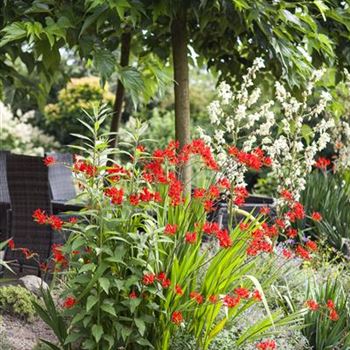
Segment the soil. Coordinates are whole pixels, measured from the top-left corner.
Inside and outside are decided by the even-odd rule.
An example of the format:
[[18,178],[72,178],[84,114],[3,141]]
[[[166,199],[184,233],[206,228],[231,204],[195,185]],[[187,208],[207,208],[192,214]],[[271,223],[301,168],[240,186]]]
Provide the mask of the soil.
[[6,315],[2,315],[2,320],[0,328],[1,334],[2,335],[6,336],[9,344],[13,350],[32,350],[37,343],[39,343],[40,338],[47,340],[51,342],[56,343],[57,340],[52,332],[48,327],[42,320],[38,318],[31,322],[20,320],[14,316]]

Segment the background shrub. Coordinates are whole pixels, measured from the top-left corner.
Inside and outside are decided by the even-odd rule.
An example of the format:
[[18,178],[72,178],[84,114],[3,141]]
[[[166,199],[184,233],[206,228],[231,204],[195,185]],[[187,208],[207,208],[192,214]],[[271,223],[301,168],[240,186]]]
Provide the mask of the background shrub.
[[29,320],[33,318],[35,314],[35,310],[33,305],[33,301],[35,301],[34,295],[24,288],[20,286],[6,286],[0,288],[0,311],[11,314]]

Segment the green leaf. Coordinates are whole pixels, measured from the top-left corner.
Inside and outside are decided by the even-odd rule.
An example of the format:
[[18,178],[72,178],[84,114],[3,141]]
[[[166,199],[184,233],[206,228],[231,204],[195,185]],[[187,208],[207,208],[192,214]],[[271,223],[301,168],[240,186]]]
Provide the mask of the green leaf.
[[1,47],[12,41],[18,40],[26,37],[27,36],[27,32],[25,24],[25,22],[14,22],[7,26],[3,29],[0,31],[5,34],[0,42],[0,47]]
[[100,325],[95,324],[93,325],[91,330],[94,337],[97,343],[99,342],[103,334],[103,327]]
[[107,294],[109,293],[110,283],[109,279],[105,277],[101,277],[100,279],[99,277],[99,281],[100,285],[106,293]]
[[89,312],[92,308],[98,301],[98,297],[93,295],[90,295],[87,299],[86,307],[86,311]]
[[108,50],[97,50],[94,54],[93,59],[94,65],[101,75],[102,79],[105,80],[109,78],[111,76],[115,69],[116,65],[116,59],[112,52]]
[[154,347],[147,339],[141,338],[142,339],[138,339],[136,342],[141,345],[143,346],[147,346],[152,349],[154,349]]
[[138,318],[135,318],[134,321],[141,335],[143,336],[145,332],[146,328],[145,323],[142,319]]
[[102,310],[114,316],[118,316],[116,314],[116,312],[113,306],[109,304],[102,304],[101,307]]

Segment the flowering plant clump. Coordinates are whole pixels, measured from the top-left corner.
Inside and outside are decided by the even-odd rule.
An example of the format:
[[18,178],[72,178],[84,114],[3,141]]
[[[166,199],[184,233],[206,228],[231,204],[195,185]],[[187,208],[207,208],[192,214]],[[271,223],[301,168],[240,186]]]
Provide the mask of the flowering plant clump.
[[59,147],[59,145],[52,136],[48,136],[38,128],[31,125],[30,121],[34,116],[34,111],[29,111],[23,115],[18,111],[18,115],[14,115],[9,108],[0,101],[0,141],[1,149],[8,150],[14,153],[18,153],[32,155],[43,155],[46,150]]
[[[265,223],[262,215],[256,218],[231,205],[230,216],[238,212],[246,217],[240,224],[232,227],[232,217],[228,227],[207,220],[207,214],[214,210],[221,192],[229,190],[233,203],[243,203],[248,194],[242,185],[228,178],[203,140],[199,139],[193,141],[180,151],[176,142],[170,142],[166,148],[155,150],[151,155],[147,151],[147,140],[142,139],[143,126],[139,125],[133,137],[133,144],[120,143],[121,151],[130,161],[123,165],[114,161],[111,165],[107,164],[110,155],[117,151],[109,149],[107,137],[100,128],[107,112],[103,110],[90,117],[93,127],[87,126],[92,134],[88,149],[83,156],[77,158],[73,167],[77,183],[81,189],[80,197],[85,201],[85,208],[65,223],[38,210],[33,214],[37,223],[50,225],[54,228],[69,229],[71,233],[65,245],[53,247],[53,257],[60,269],[66,271],[66,290],[63,296],[66,316],[71,316],[67,344],[78,343],[81,349],[112,349],[120,347],[131,349],[145,348],[168,349],[171,337],[181,327],[193,335],[199,349],[207,349],[212,341],[228,323],[257,303],[262,303],[266,310],[266,318],[258,321],[238,337],[238,344],[259,339],[263,333],[284,317],[281,313],[271,314],[264,292],[278,276],[268,276],[269,265],[256,267],[259,255],[274,253],[278,234],[277,226]],[[177,174],[177,169],[193,159],[200,163],[210,174],[207,185],[187,193]],[[268,165],[269,161],[260,150],[238,155],[242,166],[257,166],[259,162]],[[285,321],[292,326],[302,319],[302,313],[296,312]],[[202,245],[203,234],[211,238],[211,245]],[[54,160],[46,160],[49,166]]]

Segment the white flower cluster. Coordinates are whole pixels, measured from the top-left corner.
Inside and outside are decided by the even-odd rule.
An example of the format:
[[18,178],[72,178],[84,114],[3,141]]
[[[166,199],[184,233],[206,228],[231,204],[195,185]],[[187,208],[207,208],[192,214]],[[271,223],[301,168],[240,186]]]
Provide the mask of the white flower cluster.
[[45,134],[38,128],[30,124],[30,119],[32,119],[34,115],[33,111],[28,112],[23,115],[18,111],[16,117],[9,108],[0,101],[0,150],[10,150],[14,153],[18,153],[30,155],[44,155],[45,150],[59,147],[59,144],[54,139],[54,138]]
[[[328,103],[331,99],[331,95],[325,91],[321,93],[318,103],[311,105],[310,101],[313,96],[316,82],[322,77],[324,71],[315,71],[310,78],[301,100],[295,99],[280,82],[275,82],[275,97],[269,101],[260,102],[261,91],[259,87],[254,87],[254,81],[259,70],[265,66],[261,58],[254,60],[253,66],[249,68],[238,91],[234,92],[227,83],[221,83],[218,90],[218,99],[209,104],[208,111],[210,120],[216,129],[211,138],[201,129],[199,134],[218,156],[219,163],[226,175],[238,185],[244,184],[244,175],[248,169],[231,157],[227,156],[227,147],[232,144],[245,152],[250,152],[259,146],[272,161],[270,175],[277,179],[279,184],[278,190],[289,189],[297,200],[305,186],[306,176],[312,169],[316,155],[326,147],[331,141],[331,131],[335,127],[333,119],[326,116],[321,119]],[[312,129],[309,125],[315,125]]]

